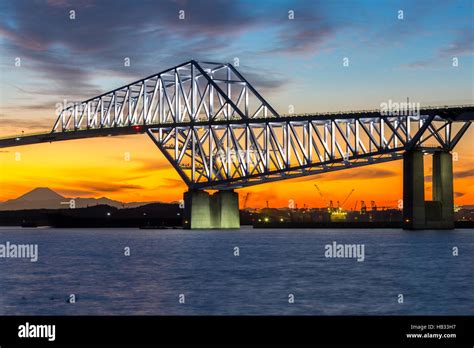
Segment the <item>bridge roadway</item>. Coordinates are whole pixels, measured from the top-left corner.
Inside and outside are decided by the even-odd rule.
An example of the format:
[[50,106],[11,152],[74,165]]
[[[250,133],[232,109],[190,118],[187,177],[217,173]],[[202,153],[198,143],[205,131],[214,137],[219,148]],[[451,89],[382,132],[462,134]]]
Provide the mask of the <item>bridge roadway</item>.
[[[195,127],[210,126],[210,121],[191,121],[187,122],[175,122],[122,126],[71,130],[60,132],[53,132],[55,131],[29,135],[30,134],[0,138],[0,148],[19,146],[43,143],[48,143],[69,140],[124,135],[144,134],[149,129],[176,127]],[[307,121],[309,120],[318,122],[334,120],[371,119],[380,118],[381,114],[379,110],[370,110],[366,111],[358,111],[327,113],[319,113],[300,115],[288,115],[275,117],[261,118],[250,118],[246,119],[236,118],[232,120],[216,120],[211,123],[214,126],[241,125],[256,124],[281,123]],[[474,120],[474,105],[457,106],[428,107],[420,108],[420,115],[431,116],[435,119],[457,122],[470,121]]]

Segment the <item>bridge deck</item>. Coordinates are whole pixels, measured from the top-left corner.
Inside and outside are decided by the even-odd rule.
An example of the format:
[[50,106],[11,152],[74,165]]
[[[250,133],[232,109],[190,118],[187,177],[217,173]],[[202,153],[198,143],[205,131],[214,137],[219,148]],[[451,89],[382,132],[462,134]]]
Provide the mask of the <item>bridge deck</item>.
[[[37,134],[12,136],[5,138],[0,138],[0,148],[28,145],[42,143],[99,137],[140,134],[144,134],[149,128],[188,127],[209,126],[210,124],[217,127],[231,125],[236,126],[240,125],[270,123],[279,123],[311,121],[324,123],[329,120],[337,120],[343,122],[346,120],[368,120],[382,117],[380,110],[365,110],[361,111],[355,111],[331,113],[320,113],[293,115],[287,115],[275,117],[259,118],[249,118],[247,119],[237,118],[230,120],[224,120],[193,122],[143,124],[138,124],[127,126],[84,129],[48,132]],[[420,115],[427,116],[433,116],[437,119],[458,122],[474,121],[474,105],[464,105],[462,106],[426,107],[420,109]],[[391,118],[396,116],[383,116]]]

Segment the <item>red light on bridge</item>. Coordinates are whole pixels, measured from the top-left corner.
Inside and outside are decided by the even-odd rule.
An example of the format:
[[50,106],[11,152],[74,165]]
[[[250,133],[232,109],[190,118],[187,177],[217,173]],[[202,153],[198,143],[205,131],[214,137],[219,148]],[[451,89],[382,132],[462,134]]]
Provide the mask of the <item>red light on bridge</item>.
[[138,132],[140,132],[142,130],[142,126],[141,126],[135,125],[137,126],[133,126],[134,130]]

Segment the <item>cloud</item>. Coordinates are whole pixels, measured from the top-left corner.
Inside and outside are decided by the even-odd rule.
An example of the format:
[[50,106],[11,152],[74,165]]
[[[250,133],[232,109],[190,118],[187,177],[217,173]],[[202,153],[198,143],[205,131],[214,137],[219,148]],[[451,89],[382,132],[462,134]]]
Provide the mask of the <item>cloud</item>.
[[[453,174],[454,179],[470,178],[474,178],[474,169],[469,169],[467,170],[455,172]],[[425,182],[432,182],[433,177],[432,176],[431,174],[424,176],[425,180]]]
[[465,195],[465,193],[463,192],[454,192],[454,196],[457,197],[461,197]]
[[[271,201],[279,199],[278,191],[275,190],[270,188],[267,188],[263,189],[259,189],[258,191],[252,192],[251,196],[250,197],[251,201],[247,203],[250,207],[252,199],[257,199],[261,201],[268,201],[269,207],[272,207]],[[269,184],[262,187],[267,187],[272,184]]]
[[[235,35],[249,24],[250,16],[236,8],[236,4],[217,0],[201,3],[193,2],[180,4],[173,1],[142,1],[139,6],[131,1],[104,1],[98,2],[84,1],[72,4],[68,1],[38,1],[34,2],[16,1],[7,2],[2,8],[0,34],[5,40],[4,48],[8,55],[21,58],[22,68],[29,69],[40,83],[40,90],[48,89],[48,93],[80,100],[105,92],[96,82],[97,77],[123,75],[134,79],[150,74],[150,67],[154,66],[152,73],[177,64],[175,56],[181,56],[183,61],[187,59],[182,53],[221,48],[225,47],[228,42],[228,35]],[[187,12],[186,20],[179,20],[178,11],[182,8]],[[127,70],[123,63],[125,56],[131,59],[131,65]],[[69,17],[70,8],[76,11],[76,17],[73,21]],[[209,14],[213,12],[220,15],[209,22]],[[157,68],[157,59],[162,67]]]
[[454,172],[453,177],[457,179],[462,178],[474,178],[474,169],[470,169],[466,170],[457,172]]
[[253,70],[249,67],[242,67],[244,68],[239,68],[239,70],[245,78],[253,86],[259,91],[277,90],[290,83],[291,79],[285,76],[281,75],[277,72],[266,69]]
[[[168,169],[172,168],[172,165],[167,161],[163,159],[162,160],[158,159],[140,159],[135,161],[139,161],[139,165],[138,166],[137,165],[135,170],[139,172],[155,172],[164,169]],[[160,151],[157,148],[156,151]],[[158,152],[157,155],[158,157]]]
[[412,70],[421,69],[434,66],[438,61],[443,60],[447,58],[457,57],[465,55],[474,55],[474,32],[470,29],[458,30],[455,37],[448,46],[440,48],[436,53],[435,56],[425,59],[417,60],[407,64],[402,65],[401,68],[414,69]]
[[51,188],[55,191],[63,196],[68,198],[73,197],[82,197],[93,196],[95,192],[91,192],[87,190],[84,190],[66,187],[60,187],[56,188]]
[[359,179],[357,180],[366,179],[377,179],[384,178],[393,177],[398,175],[398,173],[390,170],[378,168],[364,167],[366,168],[358,168],[357,170],[345,171],[338,171],[327,175],[333,180],[348,180]]
[[413,69],[413,70],[426,68],[432,66],[434,61],[431,59],[427,59],[423,60],[418,60],[401,66],[402,68]]
[[385,178],[391,177],[399,175],[398,173],[390,170],[370,167],[362,167],[355,170],[339,170],[331,172],[316,174],[299,178],[292,180],[292,182],[297,182],[316,181],[323,176],[324,180],[363,180]]
[[[7,56],[22,58],[22,68],[29,70],[34,78],[18,88],[33,94],[43,93],[51,96],[79,100],[100,94],[117,86],[105,86],[97,80],[104,77],[123,77],[128,82],[175,65],[192,58],[228,61],[229,49],[241,35],[274,27],[275,41],[270,49],[260,48],[270,53],[304,54],[318,48],[337,28],[322,15],[321,7],[308,4],[296,8],[296,20],[288,20],[288,5],[284,2],[260,8],[248,1],[207,0],[202,2],[192,1],[140,1],[139,5],[131,1],[83,1],[55,0],[29,2],[6,0],[0,9],[0,37],[5,40],[3,48]],[[268,90],[281,87],[287,80],[269,74],[259,78],[257,86]],[[123,63],[125,57],[130,58],[131,66],[126,68]],[[69,19],[69,10],[75,10],[75,19]],[[179,18],[180,11],[184,11],[184,19]]]
[[290,30],[281,32],[278,39],[279,41],[276,47],[268,51],[267,53],[272,53],[301,54],[313,54],[323,47],[323,45],[335,32],[335,28],[327,24],[322,24],[311,27],[311,26],[306,27],[299,25],[294,31]]
[[276,19],[273,24],[278,29],[273,47],[269,49],[264,53],[270,54],[281,53],[293,55],[303,55],[316,53],[323,48],[326,43],[332,38],[341,27],[330,21],[328,16],[323,15],[323,8],[317,3],[312,3],[306,2],[304,7],[299,6],[295,2],[291,7],[294,12],[294,19],[288,19],[289,14],[288,11],[280,11],[272,17]]
[[73,184],[78,187],[75,190],[90,192],[121,192],[131,190],[141,190],[145,188],[143,186],[130,184],[120,183],[101,182],[83,181],[78,181]]
[[[48,129],[52,128],[54,121],[53,119],[36,119],[38,120],[33,119],[9,118],[4,118],[2,114],[0,120],[0,124],[4,127],[8,126],[9,127],[15,127],[27,129],[37,129],[39,128]],[[31,109],[34,110],[33,106]]]
[[457,35],[450,45],[439,50],[438,55],[441,57],[450,57],[464,55],[470,55],[474,54],[474,33],[471,27],[467,29],[464,29],[457,32]]
[[174,188],[185,188],[186,186],[186,184],[181,180],[169,178],[160,178],[160,181],[165,183],[162,185],[158,185],[160,186],[156,187],[157,189],[162,188],[167,188],[165,189]]

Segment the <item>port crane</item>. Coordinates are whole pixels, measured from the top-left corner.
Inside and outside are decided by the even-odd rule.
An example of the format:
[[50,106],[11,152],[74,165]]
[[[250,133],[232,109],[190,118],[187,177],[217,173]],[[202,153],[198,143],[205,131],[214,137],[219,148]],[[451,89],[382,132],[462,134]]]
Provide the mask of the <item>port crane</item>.
[[322,192],[317,184],[314,184],[315,187],[319,194],[321,198],[325,203],[326,206],[329,212],[331,212],[331,213],[335,211],[341,212],[343,207],[347,202],[350,197],[355,190],[356,189],[352,189],[342,202],[342,205],[339,200],[336,202],[337,206],[336,210],[334,207],[333,200],[331,200],[327,201],[324,196]]
[[249,192],[247,193],[246,194],[244,199],[243,208],[244,209],[246,209],[248,200],[251,193]]
[[315,187],[319,194],[321,198],[321,199],[325,200],[323,195],[318,185],[316,184],[314,184]]
[[373,211],[377,211],[377,206],[375,202],[375,201],[372,200],[371,203],[371,210]]
[[356,189],[352,189],[346,197],[340,206],[340,208],[344,208],[343,207],[350,197],[355,190]]
[[358,200],[356,200],[355,203],[353,210],[355,212],[357,208],[358,202]]
[[331,201],[330,199],[328,208],[329,212],[333,212],[334,211],[334,207],[332,199]]
[[377,206],[377,205],[375,201],[371,201],[371,207],[372,211],[385,210],[392,209],[392,207],[386,206]]
[[333,203],[331,199],[329,202],[324,198],[324,196],[319,187],[317,184],[314,184],[314,185],[320,196],[326,206],[326,208],[330,209],[332,212],[333,207]]

